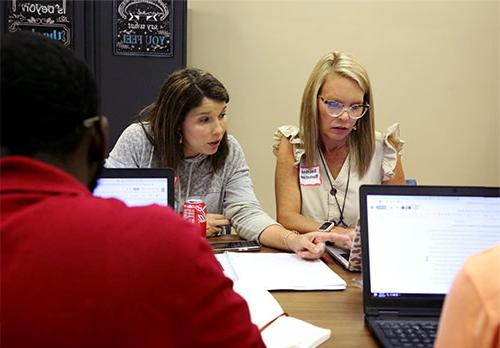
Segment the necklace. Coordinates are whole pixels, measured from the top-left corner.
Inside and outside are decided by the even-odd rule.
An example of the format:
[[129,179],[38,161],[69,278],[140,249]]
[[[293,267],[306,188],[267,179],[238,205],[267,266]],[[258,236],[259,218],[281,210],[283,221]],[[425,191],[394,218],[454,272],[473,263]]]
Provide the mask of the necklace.
[[330,177],[327,165],[323,156],[322,150],[318,147],[320,154],[320,158],[323,164],[331,188],[330,195],[333,195],[337,205],[340,214],[338,222],[332,221],[337,225],[341,225],[345,227],[348,227],[344,220],[344,212],[346,200],[347,195],[349,186],[351,169],[350,154],[348,156],[348,175],[345,193],[344,194],[343,204],[341,208],[336,195],[337,190],[334,186],[331,178]]

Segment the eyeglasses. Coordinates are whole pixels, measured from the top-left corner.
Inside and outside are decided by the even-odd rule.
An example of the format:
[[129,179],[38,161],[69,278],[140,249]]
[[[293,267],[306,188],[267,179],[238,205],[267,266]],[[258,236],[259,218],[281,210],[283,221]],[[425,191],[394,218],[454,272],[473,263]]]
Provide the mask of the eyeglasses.
[[369,109],[369,104],[355,104],[347,106],[342,103],[335,100],[325,100],[322,96],[318,96],[325,105],[330,116],[335,117],[339,117],[346,111],[351,119],[358,119],[365,115],[365,114]]
[[83,120],[82,123],[85,128],[92,128],[95,123],[96,122],[100,120],[100,116],[93,116],[95,117],[88,118]]

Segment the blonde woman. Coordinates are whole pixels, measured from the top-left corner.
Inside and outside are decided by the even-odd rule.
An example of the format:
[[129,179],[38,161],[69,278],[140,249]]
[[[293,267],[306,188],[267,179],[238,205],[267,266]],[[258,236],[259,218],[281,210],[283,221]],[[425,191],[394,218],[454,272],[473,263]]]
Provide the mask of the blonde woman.
[[276,131],[273,147],[274,152],[277,157],[275,179],[277,219],[284,227],[304,233],[317,230],[326,221],[331,221],[335,225],[329,238],[334,242],[345,248],[350,248],[358,215],[358,189],[361,184],[404,184],[405,179],[402,167],[400,153],[403,143],[399,138],[399,124],[393,124],[384,135],[374,131],[374,105],[369,78],[365,69],[353,56],[338,52],[331,52],[321,58],[314,68],[304,89],[300,113],[300,128],[292,126],[282,126]]

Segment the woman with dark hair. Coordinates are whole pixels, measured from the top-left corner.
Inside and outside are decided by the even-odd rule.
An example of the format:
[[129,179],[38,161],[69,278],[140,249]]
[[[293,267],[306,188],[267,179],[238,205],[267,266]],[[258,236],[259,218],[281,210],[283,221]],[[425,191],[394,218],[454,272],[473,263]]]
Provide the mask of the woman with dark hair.
[[131,125],[122,133],[106,162],[106,167],[120,167],[124,168],[141,167],[170,167],[175,169],[178,177],[175,201],[176,210],[180,211],[185,201],[192,196],[201,197],[207,205],[207,236],[212,236],[223,231],[225,225],[231,224],[240,236],[249,240],[259,240],[262,244],[281,249],[294,251],[303,258],[318,258],[324,252],[324,243],[313,243],[317,233],[301,235],[296,232],[285,229],[263,211],[254,193],[249,171],[242,148],[234,137],[227,134],[227,123],[226,108],[230,98],[222,83],[209,73],[198,69],[187,68],[176,71],[169,76],[161,88],[158,98],[140,113],[138,122]]

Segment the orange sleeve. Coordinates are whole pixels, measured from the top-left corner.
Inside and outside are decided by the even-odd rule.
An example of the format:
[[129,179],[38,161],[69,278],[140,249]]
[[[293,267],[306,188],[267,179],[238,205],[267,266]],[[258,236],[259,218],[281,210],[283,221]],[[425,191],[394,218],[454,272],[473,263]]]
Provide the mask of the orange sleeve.
[[500,347],[499,322],[499,315],[500,311],[498,298],[500,293],[498,278],[494,265],[490,263],[480,263],[478,258],[472,258],[458,274],[449,293],[446,298],[440,320],[437,338],[435,344],[435,348],[448,347],[487,347],[496,348]]

